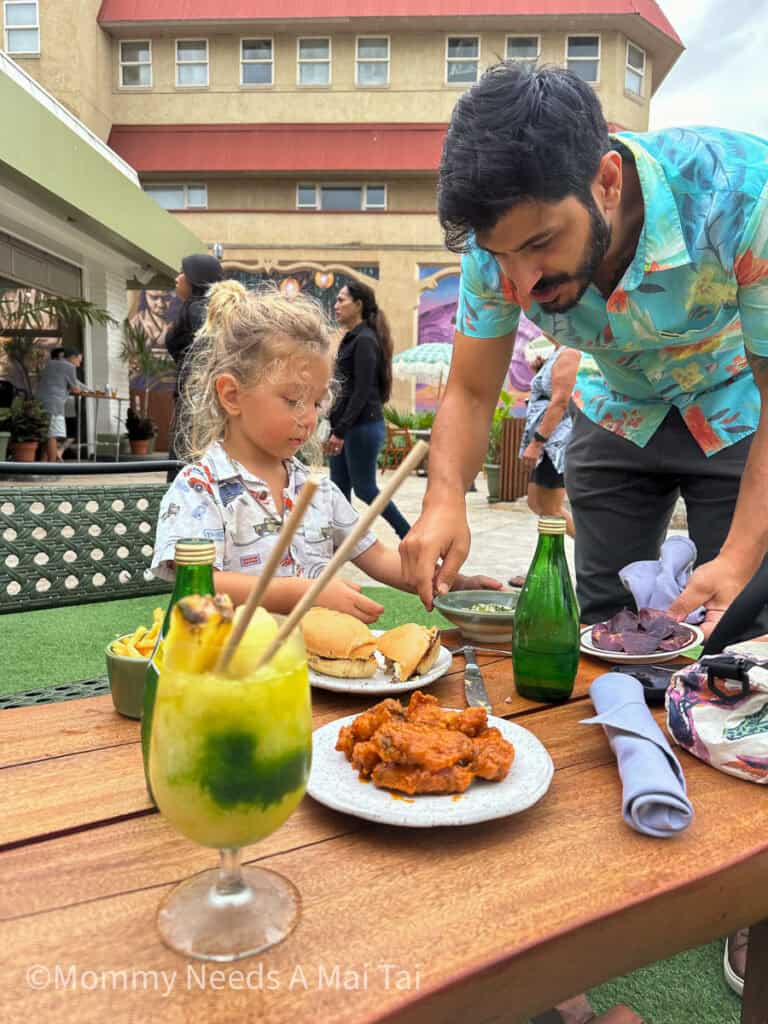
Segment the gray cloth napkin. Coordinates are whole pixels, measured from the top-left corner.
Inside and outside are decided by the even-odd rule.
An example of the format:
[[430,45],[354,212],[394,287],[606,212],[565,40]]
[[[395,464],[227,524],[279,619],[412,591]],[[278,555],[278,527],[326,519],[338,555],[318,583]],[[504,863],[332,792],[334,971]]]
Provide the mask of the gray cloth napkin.
[[688,827],[693,817],[693,809],[686,795],[686,787],[682,769],[667,740],[650,713],[646,704],[641,683],[630,675],[612,671],[599,677],[590,686],[590,696],[598,714],[580,723],[602,725],[616,757],[623,788],[622,806],[624,821],[639,832],[655,837],[668,838]]
[[[618,572],[623,586],[632,593],[638,609],[651,608],[666,611],[687,584],[697,556],[696,547],[688,537],[674,535],[667,538],[661,547],[658,560],[641,560],[629,564]],[[706,611],[702,606],[689,614],[686,621],[696,625],[703,620]]]

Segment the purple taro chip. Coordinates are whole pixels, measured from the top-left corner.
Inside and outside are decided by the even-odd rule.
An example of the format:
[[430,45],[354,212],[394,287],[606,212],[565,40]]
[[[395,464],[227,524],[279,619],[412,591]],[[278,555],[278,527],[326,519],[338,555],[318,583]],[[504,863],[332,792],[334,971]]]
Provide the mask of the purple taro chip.
[[591,633],[591,639],[594,646],[599,649],[608,651],[619,652],[623,651],[623,643],[620,635],[611,632],[608,623],[600,623],[593,626]]
[[657,649],[658,643],[657,638],[650,634],[639,632],[626,632],[621,635],[623,643],[624,651],[630,655],[644,655],[654,653]]
[[659,644],[659,649],[668,652],[680,650],[690,644],[695,636],[689,628],[682,624],[676,624],[676,628],[672,635],[662,640]]
[[666,612],[650,608],[644,608],[639,610],[639,622],[642,629],[659,640],[662,640],[673,635],[677,624],[676,620],[672,619]]
[[637,615],[630,610],[625,608],[613,616],[607,624],[610,628],[610,633],[624,633],[635,632],[639,630],[639,623]]

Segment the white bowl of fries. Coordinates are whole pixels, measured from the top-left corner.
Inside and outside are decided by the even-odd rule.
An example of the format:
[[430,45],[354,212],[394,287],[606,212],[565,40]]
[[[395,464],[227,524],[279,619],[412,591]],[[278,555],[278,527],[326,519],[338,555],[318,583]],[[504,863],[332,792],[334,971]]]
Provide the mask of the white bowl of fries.
[[157,607],[153,613],[153,622],[151,627],[139,626],[131,633],[121,635],[107,645],[106,652],[107,671],[114,705],[117,711],[124,716],[136,719],[142,718],[143,696],[147,667],[158,637],[164,615],[163,609]]

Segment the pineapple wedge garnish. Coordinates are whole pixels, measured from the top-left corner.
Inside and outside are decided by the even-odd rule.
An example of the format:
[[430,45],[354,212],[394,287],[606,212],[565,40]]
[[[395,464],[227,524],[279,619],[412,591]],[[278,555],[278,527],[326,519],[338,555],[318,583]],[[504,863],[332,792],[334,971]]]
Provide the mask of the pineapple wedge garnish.
[[233,607],[231,599],[226,595],[207,596],[193,595],[181,598],[173,608],[169,631],[164,643],[163,657],[165,666],[175,671],[196,674],[200,674],[213,669],[231,629],[233,618]]

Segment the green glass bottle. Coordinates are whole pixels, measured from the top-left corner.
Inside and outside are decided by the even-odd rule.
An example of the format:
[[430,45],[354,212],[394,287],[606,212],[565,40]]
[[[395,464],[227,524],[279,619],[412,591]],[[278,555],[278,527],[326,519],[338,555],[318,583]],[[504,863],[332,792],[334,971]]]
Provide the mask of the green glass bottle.
[[539,536],[536,551],[516,608],[514,620],[513,665],[516,688],[519,695],[535,701],[554,702],[567,700],[572,692],[578,666],[580,642],[579,610],[566,559],[564,546],[565,520],[559,517],[543,516],[538,521]]
[[157,642],[148,666],[145,684],[141,728],[142,751],[146,784],[150,799],[154,802],[150,784],[148,766],[152,721],[159,675],[162,664],[163,643],[169,628],[172,609],[180,598],[193,594],[214,595],[213,565],[216,552],[214,543],[208,540],[184,539],[176,542],[174,557],[176,572],[175,584]]

